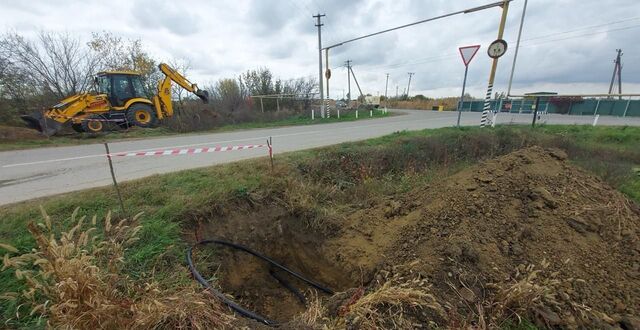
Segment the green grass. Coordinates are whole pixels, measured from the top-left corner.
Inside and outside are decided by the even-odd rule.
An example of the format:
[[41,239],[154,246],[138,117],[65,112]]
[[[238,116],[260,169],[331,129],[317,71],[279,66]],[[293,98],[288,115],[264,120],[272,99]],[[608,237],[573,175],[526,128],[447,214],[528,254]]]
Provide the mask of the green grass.
[[[138,128],[134,128],[127,131],[115,131],[97,135],[82,133],[71,135],[59,136],[37,139],[7,140],[0,139],[0,151],[18,150],[35,148],[100,143],[104,140],[113,141],[162,137],[180,134],[203,134],[247,129],[281,127],[288,126],[307,125],[322,124],[370,119],[368,111],[359,111],[359,118],[355,119],[355,112],[351,111],[347,112],[343,111],[338,119],[334,112],[333,117],[324,119],[317,117],[314,121],[307,115],[302,115],[284,119],[272,121],[260,121],[226,125],[209,130],[199,131],[184,133],[173,131],[165,127],[152,128],[146,129]],[[390,116],[391,114],[377,110],[373,112],[373,118],[378,118]]]
[[[301,212],[311,219],[313,228],[322,229],[322,215],[347,209],[364,201],[408,191],[419,182],[426,182],[484,159],[506,153],[525,145],[537,144],[564,148],[575,163],[596,173],[635,201],[640,203],[640,177],[631,170],[640,166],[640,150],[636,147],[640,137],[640,128],[625,127],[547,126],[537,128],[502,126],[493,129],[465,128],[460,129],[450,128],[397,133],[356,143],[347,143],[319,149],[276,155],[276,170],[272,172],[267,159],[262,158],[206,168],[153,176],[120,184],[128,214],[145,213],[140,219],[143,228],[139,241],[127,253],[127,270],[130,276],[144,278],[154,271],[157,278],[175,270],[175,265],[182,265],[186,246],[185,235],[190,233],[195,216],[215,218],[238,206],[287,202],[293,212]],[[59,228],[68,228],[73,209],[79,208],[82,215],[103,217],[111,209],[116,218],[121,217],[115,193],[110,186],[66,194],[0,207],[0,242],[12,244],[21,251],[27,251],[35,245],[26,229],[27,222],[41,220],[39,205],[44,208]],[[25,284],[15,279],[11,270],[0,271],[0,293],[23,290]],[[0,318],[5,320],[15,316],[17,303],[0,300]],[[35,318],[28,318],[7,324],[12,327],[32,327]],[[296,204],[286,198],[291,194],[297,194]],[[509,329],[531,329],[527,327],[509,327]],[[185,273],[183,281],[189,280]]]

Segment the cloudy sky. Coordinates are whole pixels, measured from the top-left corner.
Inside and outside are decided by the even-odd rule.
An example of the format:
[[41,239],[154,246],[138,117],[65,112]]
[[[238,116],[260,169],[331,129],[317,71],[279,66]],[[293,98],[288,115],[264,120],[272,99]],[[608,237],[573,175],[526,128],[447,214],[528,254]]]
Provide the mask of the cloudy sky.
[[[25,1],[0,0],[0,31],[14,31],[31,38],[42,30],[68,32],[86,41],[91,33],[105,30],[124,37],[141,39],[146,50],[159,60],[185,59],[191,64],[190,79],[204,84],[225,77],[233,77],[248,69],[268,67],[283,79],[318,75],[317,31],[313,14],[324,13],[323,46],[388,28],[443,14],[493,2],[489,0],[349,0],[250,0],[216,1],[120,0],[98,1],[35,0]],[[565,93],[607,93],[616,48],[623,48],[623,92],[640,93],[640,0],[529,0],[512,93],[554,91]],[[355,73],[365,93],[384,94],[386,73],[390,74],[388,95],[395,95],[397,85],[400,93],[407,87],[408,72],[415,72],[411,85],[411,94],[420,93],[431,97],[459,95],[464,69],[457,50],[459,46],[479,44],[483,47],[470,65],[468,87],[473,96],[481,96],[486,86],[490,69],[486,48],[496,38],[501,9],[492,9],[457,16],[404,29],[334,48],[330,54],[330,63],[333,73],[330,83],[331,95],[341,97],[346,91],[347,72],[342,66],[346,59],[352,60]],[[499,62],[494,91],[506,91],[518,27],[524,0],[516,0],[511,3],[504,38],[511,48]],[[357,94],[352,80],[352,96]]]

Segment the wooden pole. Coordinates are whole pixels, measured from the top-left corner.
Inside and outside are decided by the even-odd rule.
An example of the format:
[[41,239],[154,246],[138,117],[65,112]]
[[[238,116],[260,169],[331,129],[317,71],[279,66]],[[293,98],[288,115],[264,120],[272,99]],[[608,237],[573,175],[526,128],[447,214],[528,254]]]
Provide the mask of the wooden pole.
[[273,158],[272,143],[272,137],[269,137],[269,139],[267,139],[267,143],[270,160],[271,168],[273,172],[274,166]]
[[128,216],[125,209],[122,197],[115,175],[108,143],[104,141],[104,144],[105,148],[111,175],[115,189],[117,194],[121,209],[125,217],[129,217]]

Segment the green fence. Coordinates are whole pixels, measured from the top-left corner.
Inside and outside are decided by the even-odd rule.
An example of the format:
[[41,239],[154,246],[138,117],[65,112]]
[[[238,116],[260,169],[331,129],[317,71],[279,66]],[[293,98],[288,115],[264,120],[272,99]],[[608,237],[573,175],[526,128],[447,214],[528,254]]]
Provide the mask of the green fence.
[[[549,113],[559,113],[575,115],[607,115],[624,117],[625,116],[633,116],[640,117],[640,100],[595,99],[586,99],[581,101],[571,102],[564,107],[560,108],[548,100],[541,100],[539,106],[539,111],[546,111]],[[500,99],[490,101],[491,110],[495,110],[500,109],[501,112],[522,113],[532,113],[535,99]],[[484,105],[484,101],[464,101],[462,104],[462,111],[482,112]]]

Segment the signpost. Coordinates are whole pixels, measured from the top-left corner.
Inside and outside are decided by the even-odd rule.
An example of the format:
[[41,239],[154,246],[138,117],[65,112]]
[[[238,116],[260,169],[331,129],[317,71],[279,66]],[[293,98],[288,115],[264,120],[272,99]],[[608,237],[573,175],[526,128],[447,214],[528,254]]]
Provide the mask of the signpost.
[[479,49],[481,45],[475,45],[471,46],[467,46],[458,48],[465,66],[465,70],[463,82],[462,92],[459,104],[458,105],[458,110],[457,127],[460,127],[460,123],[462,107],[465,91],[467,76],[468,70],[468,66],[471,61]]

